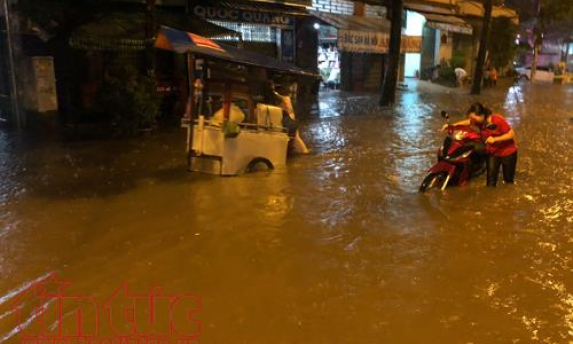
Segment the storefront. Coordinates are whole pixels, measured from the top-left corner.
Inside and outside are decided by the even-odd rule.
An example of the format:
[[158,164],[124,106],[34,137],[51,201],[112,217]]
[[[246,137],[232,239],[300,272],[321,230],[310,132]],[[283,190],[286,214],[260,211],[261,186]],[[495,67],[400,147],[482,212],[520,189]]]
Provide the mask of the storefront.
[[431,79],[435,76],[433,72],[438,65],[454,63],[468,71],[473,70],[473,66],[475,54],[475,40],[473,34],[473,27],[462,19],[454,16],[454,12],[446,10],[441,10],[445,12],[433,13],[424,13],[425,21],[422,32],[423,42],[421,57],[420,77],[423,79]]
[[[478,28],[482,26],[484,10],[483,5],[480,1],[466,0],[468,1],[459,1],[454,5],[445,6],[417,3],[406,4],[407,9],[423,14],[427,20],[423,30],[422,75],[425,79],[431,77],[433,70],[438,70],[434,67],[461,67],[470,73],[475,69],[475,63],[479,45],[479,30],[474,30],[474,27]],[[507,17],[515,24],[518,24],[518,14],[509,7],[499,6],[494,6],[492,12],[492,18]]]
[[[406,25],[405,36],[415,36],[419,37],[423,35],[423,28],[425,24],[425,20],[424,16],[416,12],[408,11],[406,18]],[[404,77],[409,78],[417,78],[420,76],[421,68],[421,52],[415,52],[413,53],[406,53],[404,61]]]
[[194,15],[207,21],[240,33],[240,37],[224,37],[220,39],[228,44],[242,44],[243,48],[259,52],[286,62],[296,63],[296,37],[295,32],[298,18],[307,15],[305,6],[310,5],[310,1],[304,1],[300,0],[285,4],[283,1],[271,2],[244,1],[238,2],[226,1],[206,1],[193,6],[191,10]]
[[[313,24],[314,20],[306,9],[312,5],[312,0],[273,0],[261,1],[206,0],[197,2],[189,9],[193,15],[211,23],[239,33],[237,37],[220,37],[215,40],[228,45],[239,46],[244,49],[267,55],[282,61],[292,63],[304,69],[316,70],[316,56],[317,36]],[[317,79],[300,77],[295,80],[286,81],[292,84],[296,83],[297,97],[316,97]]]
[[[348,91],[378,90],[383,78],[385,55],[387,54],[390,40],[390,22],[383,18],[345,15],[319,12],[312,11],[313,16],[320,20],[319,28],[322,39],[319,49],[319,65],[325,66],[326,73],[321,67],[323,78],[323,84],[328,88],[335,84],[337,72],[340,76],[340,89]],[[402,36],[402,53],[421,53],[422,36]],[[329,57],[338,55],[338,59]]]
[[340,54],[338,48],[338,40],[337,31],[333,26],[316,24],[315,27],[318,31],[318,38],[319,42],[318,47],[318,56],[317,54],[318,67],[322,80],[321,86],[324,88],[333,89],[338,89],[340,86]]

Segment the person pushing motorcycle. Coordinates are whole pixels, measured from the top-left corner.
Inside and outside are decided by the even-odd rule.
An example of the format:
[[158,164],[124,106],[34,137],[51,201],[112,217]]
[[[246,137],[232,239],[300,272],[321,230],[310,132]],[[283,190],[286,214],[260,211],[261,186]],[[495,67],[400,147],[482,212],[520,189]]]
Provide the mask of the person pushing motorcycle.
[[[493,114],[492,111],[479,102],[472,104],[467,112],[468,118],[454,124],[454,126],[463,125],[474,125],[480,129],[481,136],[486,145],[486,151],[487,157],[486,161],[487,175],[487,186],[496,187],[500,168],[502,166],[503,178],[504,182],[508,184],[513,184],[516,170],[518,154],[518,149],[514,131],[504,117],[498,114]],[[442,130],[448,128],[445,124]]]

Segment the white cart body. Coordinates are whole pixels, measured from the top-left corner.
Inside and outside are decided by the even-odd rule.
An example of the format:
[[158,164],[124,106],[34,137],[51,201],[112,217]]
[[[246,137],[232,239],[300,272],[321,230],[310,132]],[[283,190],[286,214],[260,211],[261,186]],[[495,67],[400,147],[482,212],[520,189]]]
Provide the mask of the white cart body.
[[219,124],[211,124],[206,121],[200,120],[188,130],[193,130],[192,137],[192,154],[190,163],[191,171],[201,172],[226,176],[242,174],[257,162],[264,163],[271,168],[280,168],[286,165],[289,137],[282,125],[282,109],[262,104],[258,104],[256,111],[257,117],[257,125],[250,124],[240,125],[240,131],[236,137],[227,137]]

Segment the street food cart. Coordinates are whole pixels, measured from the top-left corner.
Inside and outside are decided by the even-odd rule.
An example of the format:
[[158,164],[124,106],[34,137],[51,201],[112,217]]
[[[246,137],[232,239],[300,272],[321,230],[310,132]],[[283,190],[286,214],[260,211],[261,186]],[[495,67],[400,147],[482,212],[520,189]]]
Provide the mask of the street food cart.
[[[163,27],[159,31],[155,44],[156,48],[187,54],[189,97],[182,125],[187,131],[188,170],[223,175],[235,175],[256,169],[261,165],[269,169],[279,168],[286,165],[287,153],[290,137],[288,130],[283,124],[283,110],[270,104],[269,97],[264,97],[265,82],[270,82],[270,75],[285,74],[316,77],[315,73],[305,71],[291,64],[239,48],[223,45],[206,38],[190,33]],[[258,93],[253,90],[259,88]]]

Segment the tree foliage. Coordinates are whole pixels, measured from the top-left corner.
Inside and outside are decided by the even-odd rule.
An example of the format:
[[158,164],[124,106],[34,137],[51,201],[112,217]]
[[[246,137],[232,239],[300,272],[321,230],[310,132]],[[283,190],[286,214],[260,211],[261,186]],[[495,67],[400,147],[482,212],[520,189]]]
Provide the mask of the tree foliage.
[[[537,68],[538,58],[543,42],[544,31],[550,26],[560,23],[573,21],[573,1],[569,0],[534,0],[534,10],[537,15],[533,18],[534,24],[533,30],[534,40],[534,54],[531,72],[531,80],[534,80]],[[565,35],[569,36],[572,32],[566,32]]]
[[545,25],[557,22],[564,21],[569,21],[573,20],[573,1],[569,0],[537,0],[540,1],[539,15],[540,22],[545,24]]
[[512,61],[515,56],[517,48],[515,41],[516,36],[519,28],[512,22],[510,18],[504,17],[501,17],[492,19],[491,33],[488,44],[488,48],[491,64],[498,69],[505,67]]
[[97,96],[98,111],[105,115],[111,116],[111,124],[116,134],[126,136],[133,135],[144,129],[148,129],[154,126],[159,110],[159,100],[156,90],[155,79],[139,73],[133,63],[129,59],[118,57],[107,67],[107,77]]
[[[57,36],[68,36],[74,30],[80,26],[93,21],[99,17],[122,10],[132,12],[135,7],[144,10],[143,4],[137,3],[120,2],[109,0],[19,0],[17,4],[17,10],[22,20],[42,30],[52,37]],[[141,25],[143,30],[146,27],[144,17]]]
[[36,25],[51,35],[56,35],[70,31],[70,29],[87,21],[92,17],[96,4],[90,0],[83,1],[65,0],[19,0],[17,9],[20,15],[21,20],[29,21],[32,25]]

